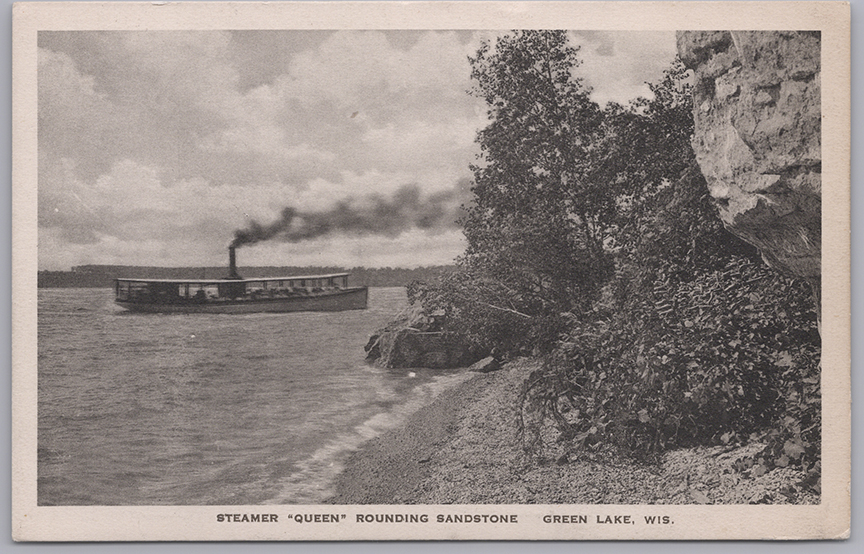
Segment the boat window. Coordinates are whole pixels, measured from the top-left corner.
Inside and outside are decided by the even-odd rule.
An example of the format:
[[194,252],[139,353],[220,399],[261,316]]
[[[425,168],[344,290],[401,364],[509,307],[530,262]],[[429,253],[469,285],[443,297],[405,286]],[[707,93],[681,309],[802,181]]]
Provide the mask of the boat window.
[[128,282],[124,284],[128,287],[127,299],[132,300],[146,300],[152,295],[147,283],[139,282]]
[[199,300],[205,299],[209,297],[210,295],[207,290],[207,286],[203,284],[197,283],[192,283],[188,285],[188,297]]
[[259,294],[266,290],[266,282],[260,281],[251,281],[246,284],[246,294]]

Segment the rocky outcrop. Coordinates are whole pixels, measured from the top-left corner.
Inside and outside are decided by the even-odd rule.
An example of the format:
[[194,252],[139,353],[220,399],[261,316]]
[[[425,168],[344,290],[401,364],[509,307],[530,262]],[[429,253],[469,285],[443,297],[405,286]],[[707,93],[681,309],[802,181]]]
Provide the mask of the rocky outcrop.
[[426,368],[439,369],[467,367],[483,356],[458,335],[443,331],[440,319],[424,314],[419,308],[412,308],[400,315],[390,324],[372,335],[365,347],[367,360],[382,368]]
[[767,263],[785,274],[804,278],[811,282],[818,301],[821,264],[821,159],[820,34],[816,32],[719,31],[715,32],[679,32],[677,38],[678,52],[685,65],[695,71],[694,106],[695,133],[692,143],[699,164],[718,207],[721,219],[730,231],[759,248]]

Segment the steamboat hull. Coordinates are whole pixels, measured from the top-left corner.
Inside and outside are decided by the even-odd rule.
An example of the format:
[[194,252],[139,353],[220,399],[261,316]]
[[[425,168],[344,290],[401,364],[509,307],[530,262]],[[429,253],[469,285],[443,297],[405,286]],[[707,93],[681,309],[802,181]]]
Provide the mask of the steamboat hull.
[[267,298],[217,299],[199,303],[158,303],[115,299],[116,304],[132,312],[144,313],[217,314],[278,313],[313,311],[323,312],[367,309],[368,287],[355,287],[348,289],[300,296]]

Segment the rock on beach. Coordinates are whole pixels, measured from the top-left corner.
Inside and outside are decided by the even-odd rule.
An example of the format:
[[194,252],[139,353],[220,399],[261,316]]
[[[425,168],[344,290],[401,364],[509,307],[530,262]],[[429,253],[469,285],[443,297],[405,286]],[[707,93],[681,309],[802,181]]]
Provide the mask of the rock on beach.
[[500,369],[500,363],[493,356],[488,356],[470,366],[468,370],[476,372],[486,373]]
[[365,347],[367,361],[381,368],[412,368],[421,367],[435,369],[449,369],[469,366],[482,356],[463,339],[454,333],[444,332],[439,318],[427,315],[419,307],[411,307],[400,315],[392,322],[371,336]]

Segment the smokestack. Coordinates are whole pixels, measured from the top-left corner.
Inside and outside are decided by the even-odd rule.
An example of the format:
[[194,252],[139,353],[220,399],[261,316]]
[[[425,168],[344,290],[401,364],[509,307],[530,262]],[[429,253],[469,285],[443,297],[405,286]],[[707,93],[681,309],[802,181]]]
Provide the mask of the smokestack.
[[236,257],[235,246],[229,246],[229,272],[228,279],[242,279],[237,270],[236,263]]

